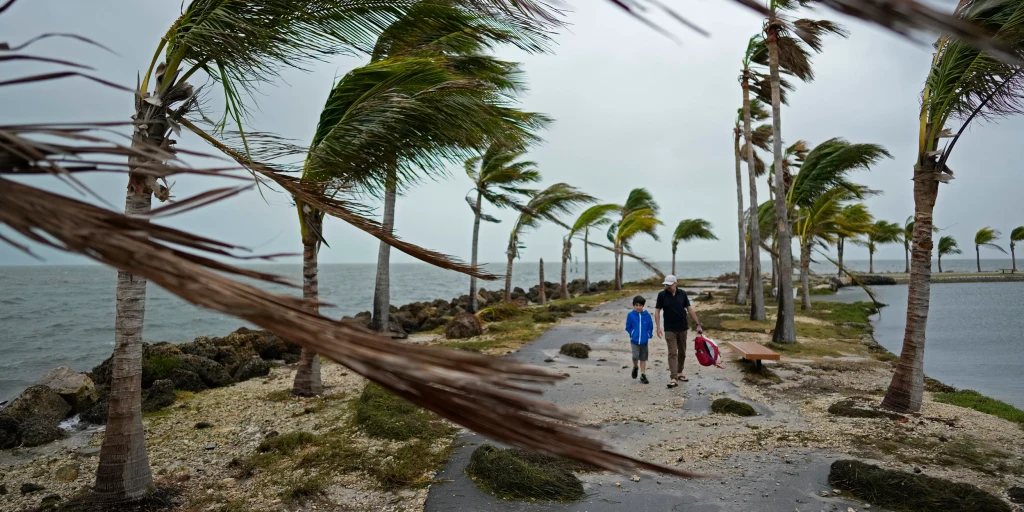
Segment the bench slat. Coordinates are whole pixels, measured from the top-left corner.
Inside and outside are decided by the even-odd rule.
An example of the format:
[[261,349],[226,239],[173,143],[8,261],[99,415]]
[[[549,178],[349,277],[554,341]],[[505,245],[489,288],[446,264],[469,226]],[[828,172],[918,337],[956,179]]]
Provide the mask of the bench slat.
[[781,360],[781,355],[757,343],[751,342],[728,342],[729,346],[741,354],[745,360]]

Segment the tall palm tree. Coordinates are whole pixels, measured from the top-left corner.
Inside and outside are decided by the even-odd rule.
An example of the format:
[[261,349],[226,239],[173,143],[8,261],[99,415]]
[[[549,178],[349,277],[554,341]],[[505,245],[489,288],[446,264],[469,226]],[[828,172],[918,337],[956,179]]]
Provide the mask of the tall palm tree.
[[519,254],[519,249],[525,247],[522,243],[523,235],[530,229],[538,227],[542,221],[550,221],[569,230],[567,225],[560,220],[560,215],[569,214],[579,206],[594,202],[595,198],[565,183],[557,183],[534,194],[522,209],[510,233],[506,254],[508,259],[506,272],[504,298],[506,302],[511,301],[513,265],[514,260]]
[[[795,0],[768,0],[769,16],[765,23],[764,34],[765,43],[768,49],[768,63],[770,79],[774,142],[774,165],[777,170],[783,168],[783,156],[781,118],[781,92],[784,86],[780,74],[784,72],[807,82],[813,81],[814,76],[810,61],[812,51],[818,53],[822,51],[821,37],[830,33],[845,37],[846,31],[835,23],[825,20],[795,19],[784,14],[797,8],[806,2]],[[788,216],[785,184],[784,180],[775,179],[775,201],[777,229],[776,237],[779,256],[778,272],[779,276],[778,311],[776,327],[773,333],[773,342],[795,342],[796,338],[794,318],[795,312],[792,293],[792,255],[790,221]]]
[[896,223],[882,220],[878,220],[871,228],[864,240],[856,239],[853,243],[866,247],[869,251],[869,273],[874,273],[873,262],[873,257],[878,248],[882,245],[897,243],[901,240],[901,235],[903,227]]
[[660,209],[650,192],[643,188],[637,188],[630,191],[625,202],[620,208],[620,218],[610,226],[607,235],[615,250],[614,285],[614,290],[621,290],[624,270],[625,252],[629,250],[631,240],[641,234],[646,234],[657,240],[656,227],[662,223],[657,219]]
[[836,243],[838,268],[838,277],[842,277],[844,266],[844,257],[846,238],[855,239],[867,234],[871,229],[875,219],[863,203],[845,205],[839,213],[837,220],[837,224],[841,227],[841,232],[838,234]]
[[1016,263],[1015,258],[1015,248],[1016,242],[1024,240],[1024,226],[1019,226],[1011,232],[1010,242],[1010,246],[1012,262],[1012,272],[1016,273],[1017,271]]
[[[994,119],[1020,112],[1024,79],[1016,62],[1007,64],[1006,54],[1015,54],[1018,61],[1024,53],[1024,0],[979,0],[960,2],[953,14],[968,26],[975,26],[995,43],[986,46],[948,34],[939,37],[922,93],[917,158],[913,167],[915,229],[910,272],[906,329],[899,362],[882,404],[886,408],[900,412],[911,412],[920,410],[924,385],[924,351],[929,307],[933,225],[933,212],[940,185],[952,179],[952,172],[946,164],[959,138],[976,117]],[[976,48],[990,49],[997,45],[1002,53],[989,54]],[[948,125],[952,121],[960,121],[956,135]],[[950,137],[949,143],[942,143],[941,139]]]
[[571,241],[573,237],[578,237],[581,232],[583,234],[584,256],[584,291],[589,290],[589,230],[613,223],[611,215],[618,212],[621,207],[616,204],[600,204],[592,206],[580,214],[563,241],[563,248],[560,293],[561,298],[568,298],[567,275],[567,265],[571,249]]
[[[159,41],[150,64],[141,77],[134,105],[132,144],[168,148],[173,144],[169,134],[183,125],[198,133],[203,131],[181,120],[198,106],[189,79],[199,72],[211,77],[225,98],[225,115],[215,126],[221,130],[231,121],[240,128],[250,106],[243,102],[261,84],[274,80],[283,67],[301,68],[310,62],[338,53],[367,47],[386,25],[401,15],[411,2],[394,1],[367,6],[357,2],[335,2],[308,9],[306,3],[293,0],[270,0],[258,3],[192,0]],[[94,493],[100,502],[111,503],[136,500],[145,496],[152,484],[141,419],[141,344],[146,298],[146,279],[120,269],[117,281],[115,316],[115,342],[107,430],[101,450]],[[131,157],[134,166],[129,174],[125,211],[131,217],[149,212],[153,196],[166,201],[170,192],[152,173],[140,172],[150,163],[144,158]],[[307,12],[305,16],[294,16],[299,11]]]
[[[499,144],[492,144],[483,155],[474,156],[465,162],[466,173],[475,184],[470,193],[476,192],[475,200],[467,195],[466,199],[474,213],[471,265],[476,266],[478,262],[478,249],[480,220],[496,223],[501,222],[497,218],[484,214],[482,209],[484,199],[495,207],[521,209],[522,201],[518,196],[530,196],[537,191],[522,187],[540,181],[540,174],[534,162],[520,160],[527,152],[523,149],[515,149]],[[471,312],[478,311],[477,282],[476,277],[471,277],[469,293]]]
[[[855,170],[868,169],[884,157],[892,157],[883,147],[873,144],[852,144],[840,138],[834,138],[821,143],[808,153],[800,165],[800,171],[793,178],[786,197],[787,211],[790,217],[796,220],[794,224],[801,250],[800,265],[800,280],[803,291],[802,309],[810,309],[809,282],[809,269],[812,245],[816,242],[835,243],[842,230],[837,222],[846,202],[875,192],[848,181],[848,175]],[[784,269],[780,269],[780,278],[784,278]]]
[[[474,148],[484,146],[488,141],[501,140],[510,144],[523,144],[546,120],[543,116],[519,111],[512,106],[521,87],[518,65],[482,55],[482,51],[501,41],[531,41],[532,33],[521,31],[512,21],[485,16],[454,4],[423,2],[415,4],[407,14],[386,28],[377,41],[369,63],[346,74],[332,89],[320,118],[303,171],[304,181],[322,183],[324,191],[359,187],[377,195],[383,190],[385,208],[382,228],[389,233],[393,230],[394,210],[398,184],[414,182],[419,176],[443,173],[446,163],[469,156]],[[303,246],[304,297],[313,304],[318,295],[317,252],[322,241],[323,213],[297,199]],[[373,308],[373,328],[382,331],[389,330],[390,302],[389,261],[391,244],[381,239]],[[307,351],[301,355],[292,391],[297,394],[312,395],[321,392],[318,355]]]
[[994,242],[1002,235],[999,231],[989,227],[984,227],[976,233],[974,241],[976,248],[977,271],[982,273],[980,262],[980,249],[982,246],[999,250],[1006,255],[1006,250]]
[[688,241],[699,240],[718,240],[717,236],[711,231],[712,227],[711,223],[703,219],[687,219],[680,222],[673,233],[671,242],[672,252],[672,274],[676,275],[676,255],[679,243]]
[[942,256],[947,255],[962,254],[962,252],[954,238],[950,236],[944,236],[940,238],[938,246],[938,270],[940,274],[943,272],[942,267]]
[[913,216],[908,216],[904,224],[904,231],[902,235],[902,242],[904,246],[905,256],[905,268],[904,273],[910,274],[910,248],[913,238],[914,228],[915,224]]
[[[747,243],[747,229],[745,221],[747,217],[747,211],[744,207],[743,190],[743,180],[741,165],[747,153],[744,124],[746,110],[742,105],[737,111],[737,115],[733,130],[735,169],[737,188],[737,213],[739,261],[739,265],[736,296],[734,302],[739,305],[746,305],[748,292],[747,265],[746,247]],[[755,146],[767,151],[770,143],[770,125],[762,125],[750,133]],[[768,113],[763,104],[758,99],[752,99],[749,105],[749,113],[752,121],[762,121],[768,117]],[[755,169],[760,168],[762,173],[765,166],[762,160],[755,155]]]

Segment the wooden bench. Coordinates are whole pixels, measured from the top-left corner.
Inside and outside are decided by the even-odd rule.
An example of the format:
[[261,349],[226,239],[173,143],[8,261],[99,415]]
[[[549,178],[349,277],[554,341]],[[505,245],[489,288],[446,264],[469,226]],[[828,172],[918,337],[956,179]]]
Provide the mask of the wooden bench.
[[728,342],[729,346],[740,354],[743,359],[755,361],[756,368],[761,369],[761,360],[773,360],[777,361],[781,359],[781,355],[767,348],[760,344],[753,342]]
[[702,296],[706,296],[707,299],[712,299],[713,297],[713,292],[717,291],[714,289],[703,289],[701,293]]
[[1009,273],[1013,274],[1014,272],[1015,274],[1014,269],[1000,269],[1000,271],[1002,274]]

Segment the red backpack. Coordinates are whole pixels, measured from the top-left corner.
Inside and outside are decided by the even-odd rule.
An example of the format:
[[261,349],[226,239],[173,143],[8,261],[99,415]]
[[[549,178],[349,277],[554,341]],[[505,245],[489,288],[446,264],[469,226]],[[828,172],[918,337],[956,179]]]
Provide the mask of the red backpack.
[[711,339],[698,335],[694,340],[694,344],[695,354],[698,361],[702,366],[715,366],[722,368],[718,363],[720,354],[717,344]]

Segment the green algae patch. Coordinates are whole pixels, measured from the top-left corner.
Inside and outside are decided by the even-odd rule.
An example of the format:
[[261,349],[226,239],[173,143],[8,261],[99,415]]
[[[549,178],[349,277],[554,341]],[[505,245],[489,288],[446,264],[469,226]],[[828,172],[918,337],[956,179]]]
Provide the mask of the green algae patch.
[[713,401],[711,406],[712,412],[722,414],[729,414],[746,417],[758,415],[756,411],[751,405],[728,398],[720,398]]
[[569,343],[561,346],[559,352],[564,355],[580,359],[584,359],[589,358],[589,354],[592,348],[588,345],[583,343]]
[[584,465],[552,456],[527,452],[517,449],[500,449],[488,444],[476,448],[472,454],[466,472],[478,487],[489,493],[506,500],[523,501],[546,501],[569,502],[582,500],[585,496],[582,482],[575,476],[574,471],[583,471],[589,469]]

